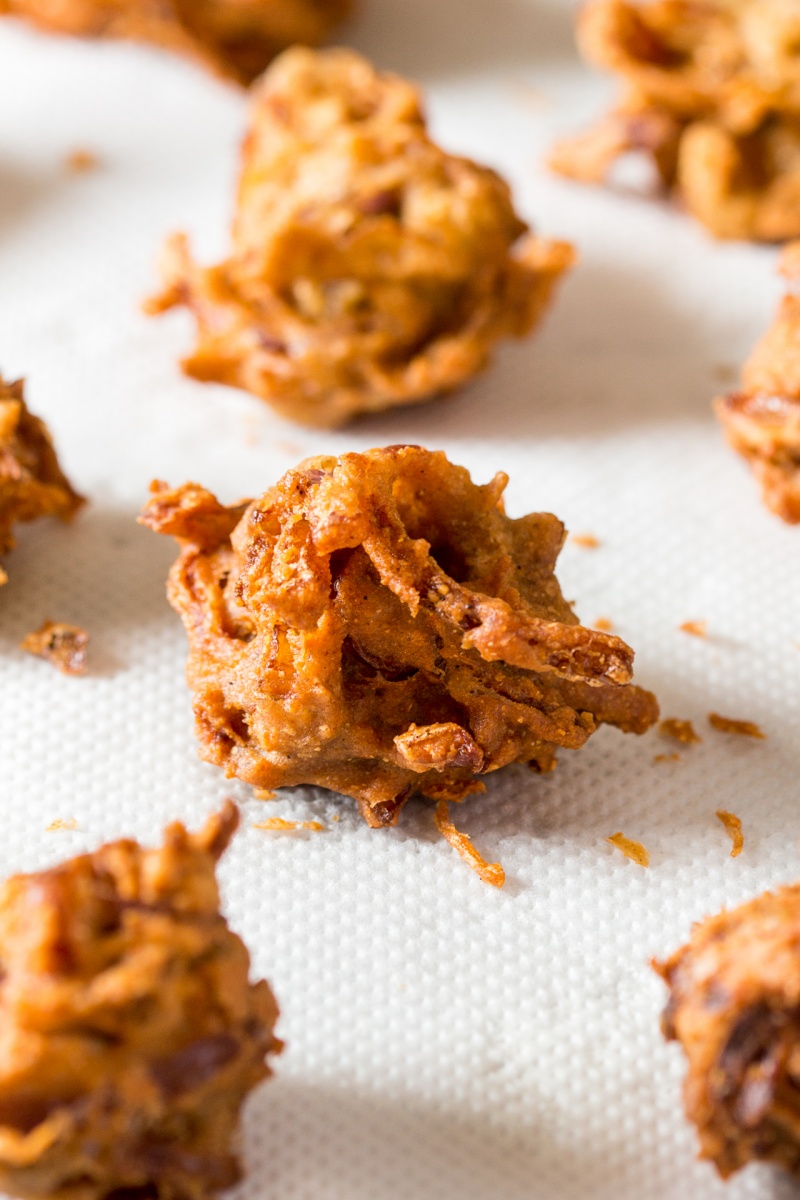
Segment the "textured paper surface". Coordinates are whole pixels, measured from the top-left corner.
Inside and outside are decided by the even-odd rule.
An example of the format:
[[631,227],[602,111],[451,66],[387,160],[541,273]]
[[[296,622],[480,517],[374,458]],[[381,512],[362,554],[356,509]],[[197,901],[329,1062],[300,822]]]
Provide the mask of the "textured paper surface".
[[[244,98],[182,61],[144,49],[43,38],[5,22],[0,28],[0,366],[7,376],[27,375],[31,406],[51,423],[66,469],[93,503],[70,529],[44,523],[23,532],[0,597],[0,774],[3,795],[2,872],[33,869],[122,833],[152,841],[174,816],[196,825],[228,794],[242,802],[245,826],[221,868],[226,909],[280,998],[286,1054],[246,1114],[248,1176],[237,1200],[699,1200],[789,1197],[791,1185],[756,1167],[724,1187],[696,1154],[680,1109],[681,1053],[659,1038],[663,989],[646,962],[683,942],[693,919],[797,876],[800,534],[765,513],[747,471],[724,447],[708,408],[723,369],[737,366],[769,320],[779,292],[773,250],[716,243],[665,204],[550,179],[538,163],[555,134],[579,127],[610,96],[610,84],[580,68],[571,46],[567,4],[500,0],[364,0],[365,13],[342,38],[428,86],[433,130],[447,146],[498,166],[513,181],[521,210],[544,233],[575,239],[583,257],[539,336],[502,352],[494,369],[459,396],[324,436],[286,425],[250,396],[182,379],[175,364],[192,339],[185,314],[147,321],[136,306],[155,282],[154,259],[164,234],[185,227],[209,260],[224,247]],[[454,814],[489,859],[503,862],[509,881],[500,894],[482,884],[435,833],[430,805],[410,804],[397,830],[369,831],[347,801],[303,788],[267,805],[196,759],[184,673],[185,635],[162,594],[173,547],[133,524],[151,477],[201,481],[228,501],[260,491],[303,456],[403,441],[442,447],[481,481],[508,470],[510,513],[548,508],[602,543],[595,551],[567,545],[558,573],[586,623],[605,616],[637,650],[637,680],[658,691],[665,715],[693,718],[704,740],[674,763],[652,763],[673,745],[604,730],[547,779],[509,769]],[[67,680],[16,647],[46,617],[84,624],[93,638],[91,675]],[[704,721],[709,709],[759,722],[770,737],[759,743],[714,733]],[[323,821],[326,832],[294,836],[257,832],[251,824],[269,815]],[[648,846],[652,867],[644,872],[603,842],[618,829]],[[742,816],[747,844],[736,861],[714,811],[721,806]],[[69,176],[61,162],[77,146],[100,155],[98,171]],[[677,631],[687,619],[709,621],[705,642]],[[51,821],[73,817],[76,832],[45,832]]]

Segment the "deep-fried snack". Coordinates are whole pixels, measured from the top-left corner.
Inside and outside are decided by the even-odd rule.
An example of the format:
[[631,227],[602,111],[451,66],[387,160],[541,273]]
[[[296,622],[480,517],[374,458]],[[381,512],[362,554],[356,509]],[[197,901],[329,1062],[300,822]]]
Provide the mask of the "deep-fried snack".
[[800,241],[785,248],[779,269],[789,282],[790,291],[783,299],[773,326],[758,344],[743,368],[741,388],[716,400],[714,404],[715,413],[722,424],[729,444],[748,461],[760,485],[766,506],[788,523],[800,523],[800,297],[794,289],[800,284]]
[[575,257],[571,245],[534,238],[514,211],[509,187],[493,170],[445,153],[428,136],[417,89],[401,77],[379,73],[362,57],[344,49],[319,53],[297,47],[282,55],[255,88],[250,130],[245,142],[230,258],[210,270],[196,265],[183,234],[170,239],[161,265],[165,291],[146,306],[152,313],[185,304],[197,317],[198,347],[181,365],[194,378],[242,387],[267,401],[284,416],[311,426],[337,426],[360,413],[419,401],[452,390],[483,369],[498,338],[526,335],[547,305],[556,282]]
[[173,490],[158,483],[141,519],[150,529],[177,537],[182,551],[170,574],[169,599],[184,621],[190,644],[188,671],[202,756],[259,789],[313,783],[355,797],[370,826],[392,825],[412,792],[453,800],[482,787],[475,777],[517,760],[550,770],[558,747],[578,749],[602,722],[640,734],[658,718],[655,697],[631,684],[633,652],[619,638],[582,627],[561,593],[553,569],[565,535],[561,522],[547,513],[507,519],[501,499],[506,475],[480,487],[442,454],[410,445],[306,460],[256,501],[227,508],[195,483]]
[[44,658],[63,673],[70,675],[81,675],[85,673],[87,666],[88,633],[80,627],[61,622],[53,622],[48,620],[37,630],[26,635],[21,644],[21,648],[32,655]]
[[46,31],[93,38],[120,38],[149,43],[193,57],[214,72],[244,85],[250,83],[279,52],[296,43],[315,45],[323,41],[333,27],[351,11],[353,0],[177,0],[0,0],[0,14],[24,18]]
[[671,989],[663,1020],[664,1036],[680,1041],[689,1063],[683,1094],[687,1115],[698,1128],[701,1157],[712,1160],[724,1179],[754,1159],[775,1163],[800,1177],[800,885],[770,891],[733,910],[725,911],[696,925],[688,943],[664,963],[653,964]]
[[163,848],[145,851],[133,840],[118,841],[40,873],[10,878],[0,892],[0,1189],[30,1200],[104,1200],[111,1196],[145,1196],[160,1200],[206,1200],[241,1177],[236,1145],[239,1109],[247,1093],[270,1073],[264,1058],[281,1047],[272,1034],[278,1011],[267,982],[248,983],[248,951],[221,916],[214,867],[238,824],[238,811],[230,801],[194,836],[178,823],[167,827]]
[[[56,516],[68,520],[85,501],[76,493],[60,469],[50,434],[45,424],[28,410],[24,401],[22,380],[6,383],[0,375],[0,555],[7,553],[16,543],[11,529],[15,523],[34,520],[43,516]],[[6,582],[6,575],[0,566],[0,584]]]
[[588,182],[602,182],[617,157],[629,151],[648,153],[664,186],[679,193],[691,213],[718,237],[782,242],[800,236],[800,61],[795,51],[800,37],[800,5],[794,0],[594,0],[580,12],[577,29],[580,48],[588,60],[623,77],[625,88],[621,104],[590,133],[558,145],[550,162],[560,173]]

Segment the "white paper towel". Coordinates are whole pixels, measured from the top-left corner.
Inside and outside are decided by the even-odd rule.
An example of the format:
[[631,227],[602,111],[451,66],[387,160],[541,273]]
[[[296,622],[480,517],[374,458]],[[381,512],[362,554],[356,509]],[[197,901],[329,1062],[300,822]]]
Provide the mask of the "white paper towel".
[[[280,998],[286,1055],[247,1111],[245,1200],[696,1200],[789,1197],[792,1185],[757,1167],[724,1187],[696,1153],[680,1107],[681,1052],[662,1043],[657,1022],[665,994],[646,962],[683,942],[693,919],[798,875],[800,535],[764,512],[746,468],[726,450],[708,407],[722,368],[738,365],[769,321],[779,292],[773,250],[716,243],[665,203],[580,187],[548,176],[539,163],[556,134],[581,127],[611,94],[611,86],[580,66],[572,49],[568,3],[516,0],[363,0],[365,12],[341,38],[426,84],[434,132],[446,146],[495,165],[513,181],[521,210],[542,232],[575,240],[583,256],[541,332],[528,343],[504,348],[493,370],[457,397],[325,435],[291,427],[250,396],[182,379],[175,361],[192,343],[187,315],[145,320],[137,305],[155,282],[154,259],[164,234],[185,227],[209,261],[224,249],[245,98],[182,61],[144,48],[71,42],[0,24],[0,370],[28,377],[30,406],[51,423],[65,468],[93,503],[70,529],[45,523],[22,531],[0,599],[0,776],[4,798],[1,873],[36,868],[124,833],[152,842],[174,816],[196,826],[229,793],[242,802],[245,825],[221,868],[226,909]],[[267,806],[196,759],[184,672],[185,636],[163,593],[172,546],[133,524],[151,477],[201,481],[229,501],[261,491],[304,455],[404,441],[442,447],[480,481],[508,470],[510,513],[548,509],[603,543],[595,551],[566,546],[558,573],[585,622],[605,615],[637,651],[637,680],[658,692],[665,714],[692,718],[705,739],[675,763],[652,763],[668,746],[654,734],[638,739],[605,729],[545,779],[511,768],[455,812],[458,822],[509,876],[501,894],[481,884],[434,831],[430,804],[410,804],[395,831],[367,830],[348,801],[302,788]],[[63,678],[16,646],[45,617],[78,622],[92,633],[92,672],[84,680]],[[760,722],[770,737],[762,744],[716,734],[704,722],[710,709]],[[324,834],[278,837],[251,828],[264,815],[322,819]],[[619,829],[650,849],[650,871],[632,865],[602,840]],[[713,812],[722,806],[742,816],[747,845],[737,861]],[[100,170],[69,176],[61,162],[77,146],[99,154]],[[709,621],[707,641],[677,632],[688,618]],[[76,832],[45,832],[54,818],[77,818]]]

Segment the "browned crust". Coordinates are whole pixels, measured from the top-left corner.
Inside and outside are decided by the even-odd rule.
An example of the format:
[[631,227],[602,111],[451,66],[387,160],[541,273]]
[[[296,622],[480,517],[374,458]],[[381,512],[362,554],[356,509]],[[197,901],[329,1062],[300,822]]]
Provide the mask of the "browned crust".
[[414,791],[452,799],[475,790],[475,777],[515,761],[536,762],[539,770],[552,768],[556,747],[579,748],[603,721],[640,734],[658,717],[655,698],[631,684],[633,651],[617,637],[582,627],[561,594],[553,569],[565,535],[562,524],[547,513],[509,520],[502,509],[503,475],[481,488],[441,453],[403,446],[307,460],[246,509],[230,510],[239,523],[228,536],[222,506],[195,484],[172,491],[159,484],[141,520],[151,528],[177,536],[182,550],[170,576],[169,599],[183,619],[191,643],[188,667],[202,756],[258,788],[314,783],[355,797],[370,825],[394,824],[405,801]]

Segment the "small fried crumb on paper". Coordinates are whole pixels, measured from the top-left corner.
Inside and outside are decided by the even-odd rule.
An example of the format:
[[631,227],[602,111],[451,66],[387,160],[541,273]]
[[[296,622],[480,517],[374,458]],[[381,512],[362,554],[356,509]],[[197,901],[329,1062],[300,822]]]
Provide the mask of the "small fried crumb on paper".
[[659,723],[658,730],[659,734],[663,737],[671,739],[683,744],[694,744],[702,742],[702,738],[696,733],[691,721],[677,718],[666,718]]
[[77,818],[71,817],[69,818],[58,818],[51,822],[46,828],[46,832],[63,831],[72,831],[78,828]]
[[679,626],[679,631],[698,638],[708,638],[708,625],[707,621],[703,620],[694,621],[690,620],[683,623]]
[[48,621],[44,622],[38,630],[27,635],[20,644],[20,648],[33,655],[45,659],[64,674],[76,676],[85,674],[87,665],[88,634],[80,627],[61,622]]
[[601,632],[613,632],[614,628],[613,622],[608,617],[598,617],[594,623],[594,628]]
[[254,824],[252,828],[274,832],[290,832],[299,830],[324,831],[324,825],[317,820],[303,821],[286,820],[278,817],[273,817]]
[[732,845],[730,856],[735,858],[741,854],[744,846],[744,837],[742,829],[742,822],[736,815],[724,810],[716,810],[716,816],[722,824],[731,839]]
[[765,740],[766,736],[757,724],[749,721],[729,718],[716,713],[708,713],[709,724],[715,729],[721,732]]
[[96,154],[85,148],[75,148],[64,158],[64,166],[69,173],[76,174],[88,173],[97,169],[100,165],[100,159]]
[[473,845],[470,836],[457,830],[450,820],[448,800],[442,798],[436,803],[435,820],[439,832],[478,875],[485,882],[500,889],[505,883],[505,871],[499,863],[489,864]]
[[628,858],[639,866],[646,868],[650,866],[649,855],[645,847],[639,842],[625,837],[620,831],[605,839],[609,843],[618,849]]
[[654,756],[653,761],[654,764],[658,764],[670,762],[676,762],[680,761],[681,757],[679,753],[676,752],[667,754],[662,753]]
[[569,540],[575,545],[581,548],[588,549],[596,549],[600,547],[601,543],[599,539],[594,535],[589,533],[572,534]]

